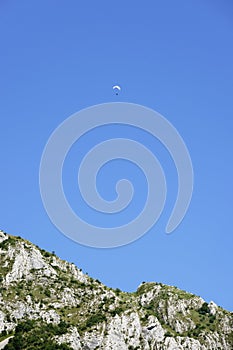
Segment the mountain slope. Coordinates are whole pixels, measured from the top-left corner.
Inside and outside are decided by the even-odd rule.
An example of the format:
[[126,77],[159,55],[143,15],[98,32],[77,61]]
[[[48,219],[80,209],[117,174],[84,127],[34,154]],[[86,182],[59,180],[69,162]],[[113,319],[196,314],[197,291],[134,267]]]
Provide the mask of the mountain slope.
[[157,283],[142,283],[135,293],[127,293],[109,288],[85,274],[73,264],[63,261],[54,255],[41,249],[29,242],[18,237],[10,236],[0,230],[0,257],[1,261],[0,274],[0,341],[9,336],[14,336],[4,348],[6,350],[21,349],[58,349],[91,350],[97,349],[116,350],[148,350],[153,349],[162,350],[185,349],[202,350],[233,349],[233,315],[212,302],[208,304],[201,298],[173,287]]

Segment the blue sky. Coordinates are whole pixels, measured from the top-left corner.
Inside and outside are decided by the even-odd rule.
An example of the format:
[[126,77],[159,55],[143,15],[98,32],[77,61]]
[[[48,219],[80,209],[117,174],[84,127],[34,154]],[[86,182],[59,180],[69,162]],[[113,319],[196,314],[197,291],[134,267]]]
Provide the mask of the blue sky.
[[[232,227],[233,169],[232,163],[233,91],[233,6],[230,0],[195,1],[173,0],[136,2],[130,1],[58,1],[42,0],[36,1],[0,1],[0,99],[1,145],[0,158],[1,170],[0,174],[1,212],[0,228],[9,233],[21,236],[71,262],[109,286],[133,292],[142,281],[155,281],[173,285],[201,296],[208,301],[213,300],[221,306],[233,311],[232,289],[233,285],[232,257],[233,239]],[[144,144],[150,144],[163,166],[168,181],[168,196],[164,211],[156,225],[138,241],[120,248],[108,249],[98,249],[82,246],[70,240],[58,231],[49,220],[41,202],[38,177],[40,160],[43,149],[52,131],[70,115],[86,107],[116,100],[111,87],[118,82],[123,88],[117,101],[138,103],[158,111],[172,123],[182,136],[190,152],[194,169],[195,183],[192,201],[187,214],[181,224],[173,234],[167,236],[164,231],[177,191],[176,172],[166,152],[156,140],[150,141],[146,134],[134,136]],[[64,171],[64,186],[71,203],[75,206],[75,179],[77,168],[75,153],[70,153]],[[106,178],[110,178],[118,168],[115,163],[112,169],[108,169],[103,180],[99,180],[100,192],[105,196],[110,195],[104,186]],[[125,174],[141,183],[140,174],[131,166],[126,166]],[[139,209],[144,196],[144,187],[140,187],[137,198]],[[102,134],[104,138],[110,131],[103,129]],[[98,134],[91,139],[99,140]],[[87,138],[85,146],[91,141]]]

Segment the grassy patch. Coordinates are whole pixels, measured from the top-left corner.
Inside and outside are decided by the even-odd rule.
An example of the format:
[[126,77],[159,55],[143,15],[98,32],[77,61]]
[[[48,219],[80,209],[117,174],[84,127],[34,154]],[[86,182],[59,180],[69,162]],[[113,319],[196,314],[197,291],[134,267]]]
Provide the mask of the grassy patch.
[[153,290],[155,286],[156,286],[159,284],[152,282],[148,283],[145,283],[141,284],[139,288],[137,289],[136,294],[137,295],[141,295],[150,291],[151,290]]

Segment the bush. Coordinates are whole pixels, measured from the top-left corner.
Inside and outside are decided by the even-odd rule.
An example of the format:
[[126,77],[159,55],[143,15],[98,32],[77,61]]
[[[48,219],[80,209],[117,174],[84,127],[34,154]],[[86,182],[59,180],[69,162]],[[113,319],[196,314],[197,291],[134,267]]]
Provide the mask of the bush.
[[198,309],[199,314],[205,315],[206,314],[210,312],[208,311],[210,311],[207,303],[205,301],[199,310]]
[[53,339],[55,335],[60,335],[66,333],[69,326],[65,322],[61,322],[57,325],[43,323],[42,321],[28,320],[27,321],[19,323],[16,327],[14,336],[5,347],[4,350],[39,350],[72,350],[69,346],[65,344],[58,345]]
[[51,297],[51,293],[49,289],[45,289],[44,293],[47,297]]
[[118,314],[118,315],[122,313],[124,310],[122,307],[117,307],[116,309],[112,310],[111,310],[108,312],[112,315],[111,316],[115,317],[114,316]]
[[210,315],[209,317],[209,321],[210,323],[214,323],[215,319],[216,321],[216,316],[214,315]]
[[85,327],[81,327],[84,329],[89,328],[99,323],[104,322],[107,320],[106,316],[104,314],[100,313],[96,313],[96,314],[90,316],[87,320],[84,326]]
[[115,292],[117,296],[121,293],[121,290],[118,288],[116,288]]
[[165,337],[172,337],[172,335],[168,330],[165,334]]

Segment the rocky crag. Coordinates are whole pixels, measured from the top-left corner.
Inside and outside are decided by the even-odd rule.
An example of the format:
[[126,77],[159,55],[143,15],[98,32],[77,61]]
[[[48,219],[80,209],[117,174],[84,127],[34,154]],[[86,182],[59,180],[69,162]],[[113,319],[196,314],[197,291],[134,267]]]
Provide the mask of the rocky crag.
[[[207,303],[201,298],[172,286],[168,286],[160,283],[142,283],[134,293],[123,292],[118,289],[112,289],[85,274],[73,264],[69,263],[21,238],[12,236],[0,231],[0,345],[4,343],[4,350],[45,349],[101,350],[176,350],[180,349],[205,350],[233,349],[233,314],[219,307],[213,302]],[[7,344],[6,339],[12,337]]]

